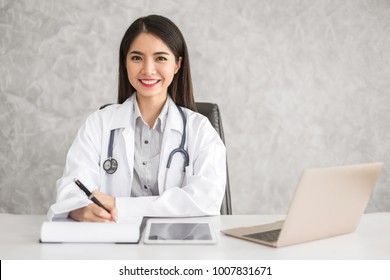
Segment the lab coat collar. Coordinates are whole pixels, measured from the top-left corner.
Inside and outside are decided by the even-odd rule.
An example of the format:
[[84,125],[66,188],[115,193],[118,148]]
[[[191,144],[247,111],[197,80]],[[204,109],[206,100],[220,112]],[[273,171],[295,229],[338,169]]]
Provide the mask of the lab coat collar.
[[[134,114],[135,98],[136,96],[135,93],[130,97],[122,104],[118,108],[111,125],[111,130],[114,129],[125,128],[129,126],[134,127],[134,123],[130,121],[134,119]],[[173,129],[181,133],[182,133],[183,129],[183,124],[181,116],[175,104],[170,95],[168,95],[168,103],[169,101],[168,110],[168,115],[166,121],[164,122],[166,127],[169,127],[169,129]]]
[[134,124],[129,121],[133,119],[134,109],[134,104],[135,94],[134,94],[126,100],[123,104],[120,104],[113,118],[111,125],[111,130],[113,130],[127,127],[130,125],[134,126]]
[[182,135],[183,129],[183,123],[181,115],[176,105],[172,99],[170,95],[168,95],[169,106],[168,109],[168,114],[166,122],[166,128],[173,129],[181,133]]

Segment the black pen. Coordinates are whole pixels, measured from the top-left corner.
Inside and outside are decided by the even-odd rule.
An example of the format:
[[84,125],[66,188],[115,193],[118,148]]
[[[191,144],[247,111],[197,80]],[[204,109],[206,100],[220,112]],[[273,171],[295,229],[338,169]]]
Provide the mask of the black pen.
[[109,213],[111,212],[94,196],[78,179],[74,178],[74,181],[77,186],[87,195],[88,199],[89,199],[95,203],[97,205],[105,210]]

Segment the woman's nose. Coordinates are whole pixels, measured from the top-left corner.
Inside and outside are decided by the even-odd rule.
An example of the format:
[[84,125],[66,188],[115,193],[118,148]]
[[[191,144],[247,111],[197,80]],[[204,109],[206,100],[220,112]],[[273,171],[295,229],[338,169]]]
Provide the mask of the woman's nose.
[[156,70],[155,66],[154,61],[150,60],[145,60],[143,67],[143,74],[146,75],[152,75],[156,74]]

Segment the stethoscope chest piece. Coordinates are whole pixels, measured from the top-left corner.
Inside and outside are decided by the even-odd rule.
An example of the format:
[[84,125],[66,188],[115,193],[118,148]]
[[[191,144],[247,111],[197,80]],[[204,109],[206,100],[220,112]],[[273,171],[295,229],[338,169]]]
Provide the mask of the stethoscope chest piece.
[[103,165],[103,169],[109,174],[114,174],[118,167],[118,163],[115,159],[111,158],[108,158],[108,159],[104,161]]

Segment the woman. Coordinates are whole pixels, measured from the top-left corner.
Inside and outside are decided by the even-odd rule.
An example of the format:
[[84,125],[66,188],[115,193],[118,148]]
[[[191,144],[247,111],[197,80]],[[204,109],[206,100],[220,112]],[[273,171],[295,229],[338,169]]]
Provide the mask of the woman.
[[[223,198],[226,181],[226,150],[219,136],[206,118],[197,113],[193,97],[188,52],[183,36],[175,24],[165,17],[154,15],[137,19],[127,30],[121,42],[119,61],[119,83],[118,104],[109,106],[90,115],[83,127],[81,127],[68,153],[63,177],[57,181],[57,202],[51,206],[48,215],[49,219],[69,217],[79,221],[109,222],[125,216],[189,216],[218,215]],[[74,182],[74,178],[79,179],[109,211],[108,212],[90,201]],[[184,141],[184,150],[172,154],[180,146]]]

